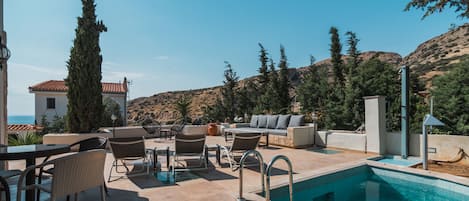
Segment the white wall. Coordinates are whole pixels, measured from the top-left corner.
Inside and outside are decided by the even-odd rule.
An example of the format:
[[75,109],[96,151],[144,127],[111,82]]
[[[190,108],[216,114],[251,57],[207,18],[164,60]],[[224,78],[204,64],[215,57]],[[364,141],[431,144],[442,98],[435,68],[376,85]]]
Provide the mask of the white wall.
[[[66,114],[67,110],[67,104],[68,100],[66,96],[66,93],[52,93],[40,92],[36,92],[35,95],[35,119],[37,123],[41,123],[41,119],[43,115],[47,115],[46,116],[47,121],[52,122],[55,115],[62,117]],[[47,109],[47,98],[55,98],[55,109]]]
[[[400,155],[401,153],[401,133],[399,132],[388,132],[386,135],[386,154],[391,155]],[[420,156],[421,150],[420,139],[421,135],[417,134],[411,134],[409,137],[409,146],[408,155],[411,156]]]
[[[39,124],[43,115],[46,115],[47,121],[52,122],[55,115],[62,117],[67,113],[67,109],[68,99],[65,92],[35,92],[35,119]],[[123,94],[103,94],[103,97],[110,97],[120,105],[121,115],[125,121],[124,122],[124,126],[126,125],[127,113],[125,112],[126,108],[126,96]],[[47,109],[47,98],[55,98],[55,109]]]
[[347,149],[366,152],[365,146],[366,148],[366,134],[362,134],[354,133],[343,131],[317,131],[317,135],[315,135],[315,144],[320,146],[329,147],[339,148],[343,149]]

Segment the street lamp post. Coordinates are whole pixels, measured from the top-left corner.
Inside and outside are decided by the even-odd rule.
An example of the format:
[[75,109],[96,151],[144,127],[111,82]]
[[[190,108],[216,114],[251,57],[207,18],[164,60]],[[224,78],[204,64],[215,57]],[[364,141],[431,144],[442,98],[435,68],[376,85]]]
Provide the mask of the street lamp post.
[[112,114],[111,117],[111,119],[113,123],[113,128],[112,135],[113,133],[113,138],[115,138],[115,121],[117,120],[117,116],[114,114]]

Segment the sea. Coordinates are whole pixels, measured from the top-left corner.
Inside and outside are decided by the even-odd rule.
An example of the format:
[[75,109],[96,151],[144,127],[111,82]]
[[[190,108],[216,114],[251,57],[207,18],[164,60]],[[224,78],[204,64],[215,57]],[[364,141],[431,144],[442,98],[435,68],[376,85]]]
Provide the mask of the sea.
[[11,115],[13,116],[8,116],[7,123],[8,124],[34,124],[35,118],[33,115]]

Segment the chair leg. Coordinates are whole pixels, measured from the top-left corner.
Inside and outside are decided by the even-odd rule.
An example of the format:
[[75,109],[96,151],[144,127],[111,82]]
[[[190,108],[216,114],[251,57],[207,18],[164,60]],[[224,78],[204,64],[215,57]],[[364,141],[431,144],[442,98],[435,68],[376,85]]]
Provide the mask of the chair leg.
[[106,201],[106,197],[105,192],[107,188],[104,182],[102,186],[100,186],[101,197],[101,201]]
[[5,191],[5,193],[6,201],[10,201],[11,199],[9,186],[6,180],[2,177],[0,177],[0,182],[3,187],[4,187]]
[[[109,196],[109,192],[105,181],[103,181],[103,184],[106,195]],[[104,179],[103,178],[103,180],[104,180]]]
[[[117,160],[114,160],[111,166],[109,174],[108,181],[109,183],[111,180],[112,172],[112,168],[113,170],[115,163],[117,165]],[[117,171],[117,166],[116,168]]]

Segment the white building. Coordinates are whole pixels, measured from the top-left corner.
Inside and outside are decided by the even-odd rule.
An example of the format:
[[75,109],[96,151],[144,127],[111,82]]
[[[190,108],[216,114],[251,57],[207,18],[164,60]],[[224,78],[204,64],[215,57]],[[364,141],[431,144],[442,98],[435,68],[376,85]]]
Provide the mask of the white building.
[[[35,119],[38,124],[44,114],[47,119],[47,121],[51,122],[56,114],[62,118],[67,112],[67,103],[68,105],[67,92],[68,88],[63,80],[50,80],[35,85],[28,88],[30,92],[35,94]],[[110,97],[120,105],[121,112],[124,122],[123,121],[124,126],[127,125],[127,108],[126,99],[128,90],[126,82],[127,82],[125,78],[123,83],[102,83],[103,97]]]

